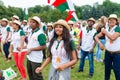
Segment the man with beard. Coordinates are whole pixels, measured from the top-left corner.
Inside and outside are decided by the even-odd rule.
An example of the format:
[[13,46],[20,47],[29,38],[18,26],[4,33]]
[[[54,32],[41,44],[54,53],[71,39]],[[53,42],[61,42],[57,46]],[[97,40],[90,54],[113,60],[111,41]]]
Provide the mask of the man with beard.
[[79,72],[83,72],[84,67],[85,57],[88,56],[89,64],[89,68],[90,66],[89,71],[89,78],[92,78],[94,71],[94,66],[93,59],[94,61],[93,56],[94,56],[93,52],[95,45],[95,43],[93,37],[96,31],[93,27],[93,26],[95,23],[95,22],[94,18],[90,18],[90,20],[89,18],[87,22],[88,26],[83,29],[82,30],[82,36],[81,34],[82,38],[79,39],[82,39],[78,41],[80,42],[79,45],[81,42],[81,54],[80,65],[78,71]]

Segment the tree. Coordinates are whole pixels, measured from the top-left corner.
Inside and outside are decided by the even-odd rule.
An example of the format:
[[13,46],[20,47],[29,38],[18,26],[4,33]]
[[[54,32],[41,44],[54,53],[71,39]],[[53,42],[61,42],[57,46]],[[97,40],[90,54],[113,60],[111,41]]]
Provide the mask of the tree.
[[0,5],[3,6],[4,6],[4,2],[0,0]]

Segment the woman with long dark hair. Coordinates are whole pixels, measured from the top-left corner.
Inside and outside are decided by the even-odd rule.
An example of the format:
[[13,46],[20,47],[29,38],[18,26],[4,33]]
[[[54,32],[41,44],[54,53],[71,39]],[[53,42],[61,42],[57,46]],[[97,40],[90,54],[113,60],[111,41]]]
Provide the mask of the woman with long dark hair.
[[70,67],[74,65],[77,61],[76,50],[75,52],[76,48],[76,47],[73,40],[71,38],[69,30],[70,30],[68,25],[66,21],[62,20],[59,20],[53,24],[54,30],[55,30],[54,35],[55,36],[51,39],[50,44],[48,49],[50,53],[50,55],[46,60],[42,66],[37,68],[36,71],[38,73],[45,68],[46,65],[50,63],[51,60],[52,62],[52,64],[50,69],[49,80],[70,80]]

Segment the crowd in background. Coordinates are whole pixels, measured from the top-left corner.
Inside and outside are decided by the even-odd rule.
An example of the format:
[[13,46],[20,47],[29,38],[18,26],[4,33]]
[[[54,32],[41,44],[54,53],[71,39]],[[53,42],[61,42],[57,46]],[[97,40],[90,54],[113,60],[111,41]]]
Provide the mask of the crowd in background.
[[[70,80],[70,69],[75,67],[74,66],[80,58],[80,63],[77,71],[82,73],[84,71],[84,67],[85,61],[87,58],[89,61],[89,73],[88,78],[92,78],[94,74],[94,60],[98,62],[104,62],[105,66],[105,80],[110,80],[111,69],[115,70],[114,71],[116,80],[120,80],[120,46],[119,48],[120,42],[120,25],[119,20],[116,14],[111,14],[108,18],[104,16],[101,16],[97,21],[93,18],[89,18],[88,20],[78,21],[75,22],[70,20],[67,23],[65,20],[61,19],[53,23],[54,22],[50,22],[44,23],[42,22],[39,17],[35,16],[31,18],[27,21],[27,20],[20,21],[18,16],[16,15],[12,16],[10,22],[8,19],[4,18],[0,20],[0,35],[1,53],[6,56],[5,57],[7,62],[10,62],[13,56],[14,61],[17,68],[21,75],[21,76],[20,80],[27,80],[27,75],[28,73],[29,80],[43,80],[42,71],[51,61],[51,65],[49,75],[49,80]],[[24,65],[24,60],[27,55],[27,64],[26,69]],[[104,55],[104,59],[102,59],[102,55]],[[96,56],[94,59],[94,54]],[[105,54],[101,53],[105,52]]]

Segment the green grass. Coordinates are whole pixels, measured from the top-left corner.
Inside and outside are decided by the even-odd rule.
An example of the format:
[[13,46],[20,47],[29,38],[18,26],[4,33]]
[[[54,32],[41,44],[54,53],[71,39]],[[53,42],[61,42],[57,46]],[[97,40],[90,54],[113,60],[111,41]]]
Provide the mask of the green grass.
[[[99,63],[95,61],[94,62],[95,69],[93,78],[89,79],[88,77],[89,69],[89,65],[87,64],[89,64],[88,60],[86,60],[84,68],[84,72],[80,73],[77,72],[79,65],[79,60],[77,63],[74,68],[74,69],[71,70],[71,80],[104,80],[104,64],[103,63]],[[0,69],[2,69],[3,70],[8,68],[11,67],[15,70],[18,74],[17,78],[13,79],[15,80],[19,80],[18,79],[20,76],[20,75],[16,67],[12,66],[14,65],[14,61],[12,59],[12,61],[8,63],[9,62],[6,62],[4,55],[0,53]],[[43,71],[44,80],[48,80],[48,77],[50,65],[48,65]],[[115,77],[112,70],[111,79],[109,80],[115,80]],[[26,64],[26,59],[25,62]]]

